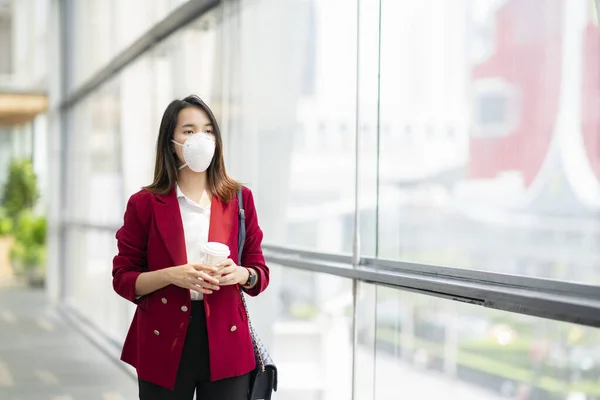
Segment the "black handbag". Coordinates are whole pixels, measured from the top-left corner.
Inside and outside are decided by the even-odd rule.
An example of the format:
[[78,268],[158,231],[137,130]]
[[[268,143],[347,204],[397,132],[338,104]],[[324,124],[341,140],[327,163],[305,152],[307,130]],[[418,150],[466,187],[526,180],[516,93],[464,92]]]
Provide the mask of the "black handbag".
[[[270,400],[273,391],[277,391],[277,381],[278,379],[276,366],[263,344],[256,334],[252,326],[248,309],[242,289],[240,288],[240,294],[245,311],[254,347],[254,351],[256,359],[256,368],[251,372],[250,379],[250,384],[248,394],[248,400]],[[238,246],[238,263],[241,263],[243,249],[246,237],[245,220],[245,215],[243,207],[243,200],[242,191],[240,187],[237,194],[239,202],[239,223]]]

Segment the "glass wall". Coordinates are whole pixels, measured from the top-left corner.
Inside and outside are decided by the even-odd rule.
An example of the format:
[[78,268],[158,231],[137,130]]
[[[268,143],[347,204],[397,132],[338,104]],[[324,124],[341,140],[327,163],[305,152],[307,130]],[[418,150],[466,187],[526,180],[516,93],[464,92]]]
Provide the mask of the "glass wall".
[[[67,193],[63,216],[66,225],[67,261],[65,266],[66,280],[64,289],[66,300],[70,305],[89,312],[92,321],[106,328],[107,334],[120,341],[128,328],[132,308],[113,296],[105,296],[111,285],[111,276],[106,267],[111,265],[116,249],[114,235],[123,218],[124,208],[130,195],[151,182],[153,176],[155,145],[163,110],[174,97],[181,97],[191,92],[206,93],[205,99],[211,105],[213,88],[218,86],[211,77],[215,70],[214,59],[216,34],[215,11],[201,18],[142,56],[71,109],[68,114],[73,129],[67,133]],[[107,301],[97,302],[100,297],[108,297]],[[206,53],[199,62],[198,54]]]
[[141,37],[154,25],[170,14],[174,10],[183,4],[186,0],[129,0],[125,1],[111,0],[70,1],[73,25],[71,25],[73,46],[72,51],[72,57],[69,61],[73,76],[69,77],[71,89],[77,88],[125,48]]
[[[275,294],[277,301],[269,304],[269,312],[274,313],[274,320],[271,326],[261,326],[256,332],[262,339],[267,328],[271,337],[269,349],[277,364],[279,376],[279,388],[274,398],[296,400],[342,399],[350,399],[352,391],[352,281],[348,279],[317,273],[296,270],[282,266],[270,264],[273,274],[277,274],[281,283],[270,288]],[[260,317],[261,309],[253,308],[251,312],[251,318]]]
[[449,2],[432,0],[420,2],[381,0],[381,79],[379,125],[377,228],[377,256],[384,258],[589,283],[600,284],[600,252],[598,248],[600,199],[598,138],[600,134],[600,95],[598,59],[600,31],[593,2],[548,0],[472,1]]
[[[351,253],[352,247],[356,160],[355,143],[357,28],[357,1],[335,0],[325,2],[264,0],[257,2],[231,2],[225,4],[225,14],[233,14],[230,21],[225,20],[223,36],[228,38],[223,64],[228,66],[223,89],[227,98],[223,112],[224,131],[228,134],[228,162],[235,176],[253,188],[265,231],[265,240],[270,243],[334,253]],[[334,18],[336,25],[328,24]]]
[[[393,0],[228,0],[152,48],[67,112],[66,203],[61,211],[66,233],[64,276],[65,301],[84,312],[105,333],[120,343],[128,327],[133,307],[112,293],[110,270],[115,252],[114,232],[120,226],[128,197],[152,180],[156,137],[163,110],[173,98],[195,93],[204,98],[220,119],[229,173],[253,190],[266,243],[322,253],[344,254],[599,284],[600,192],[600,67],[600,29],[591,0],[424,0],[416,2]],[[358,307],[354,310],[352,280],[272,264],[271,288],[250,303],[255,325],[280,366],[281,382],[277,398],[334,400],[355,399],[438,398],[600,399],[597,330],[478,307],[363,283],[358,286]],[[183,1],[99,1],[73,2],[75,40],[70,63],[74,73],[70,91],[77,88],[129,44],[180,5]],[[352,343],[352,317],[356,317],[357,346]]]
[[358,399],[390,400],[399,398],[399,390],[406,398],[433,399],[497,400],[506,399],[597,399],[600,395],[600,361],[598,350],[600,343],[600,331],[592,328],[504,312],[438,298],[425,296],[369,284],[362,284],[357,316],[357,379],[354,386]]

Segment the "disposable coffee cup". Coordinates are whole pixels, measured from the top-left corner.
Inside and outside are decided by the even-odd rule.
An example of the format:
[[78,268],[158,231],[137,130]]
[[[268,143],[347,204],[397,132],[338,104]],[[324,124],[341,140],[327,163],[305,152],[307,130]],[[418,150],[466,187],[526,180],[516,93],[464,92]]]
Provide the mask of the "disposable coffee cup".
[[216,242],[208,242],[204,248],[204,264],[206,265],[215,267],[219,263],[226,260],[230,254],[230,250],[228,246],[222,243]]

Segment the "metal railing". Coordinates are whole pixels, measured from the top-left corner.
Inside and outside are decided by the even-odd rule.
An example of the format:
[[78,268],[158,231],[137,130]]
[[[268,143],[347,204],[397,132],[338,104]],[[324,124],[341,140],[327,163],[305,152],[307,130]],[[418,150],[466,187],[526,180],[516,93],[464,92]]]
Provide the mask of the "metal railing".
[[297,269],[328,274],[366,282],[482,306],[490,308],[596,327],[600,327],[600,288],[596,286],[538,278],[492,272],[372,258],[361,257],[357,266],[353,267],[351,256],[325,254],[271,245],[264,245],[265,258],[270,262]]

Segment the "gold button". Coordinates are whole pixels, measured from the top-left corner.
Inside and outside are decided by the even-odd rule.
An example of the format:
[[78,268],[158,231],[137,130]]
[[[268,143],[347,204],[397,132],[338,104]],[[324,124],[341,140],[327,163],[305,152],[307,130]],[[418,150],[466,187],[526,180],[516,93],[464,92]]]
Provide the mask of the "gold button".
[[168,302],[166,298],[162,298],[161,300],[163,304],[167,304],[167,302]]
[[188,307],[184,305],[184,306],[181,307],[181,309],[183,312],[187,312],[188,311]]
[[159,334],[161,333],[157,330],[154,330],[154,334],[157,336],[161,335]]
[[237,328],[234,324],[230,329],[231,332],[235,332],[237,329]]

